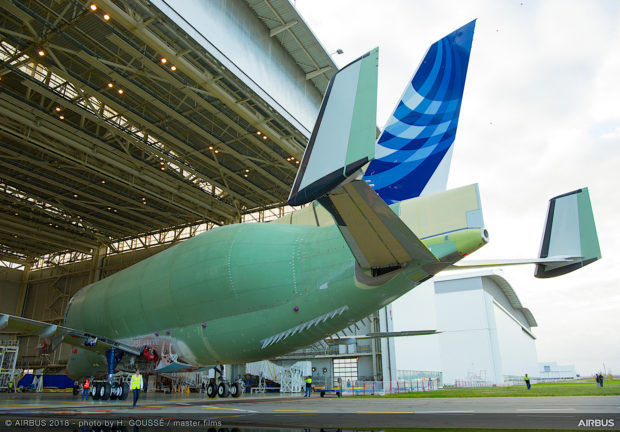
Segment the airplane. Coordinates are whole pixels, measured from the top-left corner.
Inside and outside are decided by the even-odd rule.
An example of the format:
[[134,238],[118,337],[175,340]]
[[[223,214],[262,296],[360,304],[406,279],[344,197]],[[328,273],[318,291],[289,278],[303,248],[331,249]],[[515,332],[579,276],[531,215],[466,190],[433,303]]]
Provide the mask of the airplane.
[[[252,223],[221,226],[192,238],[79,290],[71,299],[65,311],[64,327],[0,313],[0,330],[40,335],[52,350],[64,342],[74,346],[66,368],[71,378],[108,374],[106,379],[92,386],[95,399],[126,398],[128,384],[115,381],[115,371],[178,372],[210,366],[270,359],[323,340],[383,307],[485,245],[490,240],[483,221],[479,190],[476,184],[445,190],[475,26],[474,20],[431,45],[378,139],[376,135],[378,49],[372,50],[338,71],[329,84],[287,203],[302,208],[269,223]],[[594,262],[601,257],[588,191],[586,187],[551,199],[539,257],[517,263],[536,263],[536,278],[560,276]],[[210,381],[207,390],[208,397],[240,396],[240,384]]]

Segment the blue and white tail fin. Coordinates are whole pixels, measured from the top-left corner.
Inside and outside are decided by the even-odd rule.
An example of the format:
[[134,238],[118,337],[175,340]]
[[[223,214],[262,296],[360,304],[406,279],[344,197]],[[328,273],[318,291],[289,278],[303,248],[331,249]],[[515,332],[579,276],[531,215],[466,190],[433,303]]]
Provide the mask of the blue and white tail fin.
[[414,76],[407,86],[395,110],[375,145],[375,158],[370,164],[363,178],[386,203],[390,204],[426,194],[445,190],[449,170],[453,144],[456,132],[475,25],[474,20],[438,41],[431,46]]

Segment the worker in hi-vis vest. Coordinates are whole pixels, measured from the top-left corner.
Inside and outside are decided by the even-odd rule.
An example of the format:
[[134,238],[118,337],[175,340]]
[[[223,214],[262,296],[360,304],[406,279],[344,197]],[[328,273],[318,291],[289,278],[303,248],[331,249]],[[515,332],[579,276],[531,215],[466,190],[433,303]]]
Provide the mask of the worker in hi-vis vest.
[[82,400],[87,400],[89,391],[90,389],[90,379],[88,378],[86,378],[83,384]]
[[311,388],[312,380],[311,376],[309,376],[305,379],[306,387],[306,392],[304,397],[311,397]]
[[136,369],[135,373],[132,375],[131,379],[131,383],[130,387],[133,391],[133,407],[135,407],[138,399],[139,397],[140,391],[143,387],[143,379],[139,369]]

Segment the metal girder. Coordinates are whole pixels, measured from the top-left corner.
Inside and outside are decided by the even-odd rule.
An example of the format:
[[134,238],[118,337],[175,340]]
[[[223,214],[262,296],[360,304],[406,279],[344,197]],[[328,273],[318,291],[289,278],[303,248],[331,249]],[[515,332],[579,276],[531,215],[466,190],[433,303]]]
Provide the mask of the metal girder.
[[[198,44],[145,0],[120,1],[98,0],[98,13],[91,12],[86,1],[59,2],[55,0],[8,0],[0,3],[0,211],[0,260],[21,263],[35,262],[43,254],[59,254],[71,250],[90,255],[91,249],[202,222],[218,225],[240,219],[244,213],[283,205],[298,166],[286,159],[302,155],[307,133],[296,128]],[[273,36],[302,26],[291,19],[272,31]],[[177,69],[175,73],[158,63],[164,55]],[[102,19],[101,10],[113,17],[109,22]],[[107,87],[107,81],[114,81],[113,91]],[[126,91],[122,96],[117,93],[118,87]]]

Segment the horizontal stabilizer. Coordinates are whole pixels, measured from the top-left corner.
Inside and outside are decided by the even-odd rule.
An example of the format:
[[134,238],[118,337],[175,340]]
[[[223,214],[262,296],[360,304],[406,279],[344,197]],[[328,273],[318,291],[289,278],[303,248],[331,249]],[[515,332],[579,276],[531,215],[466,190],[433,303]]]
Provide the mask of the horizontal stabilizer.
[[539,278],[554,277],[568,273],[591,263],[601,258],[601,254],[588,189],[584,188],[555,197],[550,200],[539,257],[544,258],[551,258],[561,256],[579,257],[567,263],[541,263],[536,266],[535,276]]
[[546,278],[558,276],[571,272],[587,265],[601,258],[601,254],[591,205],[587,187],[551,199],[549,205],[539,257],[531,259],[504,259],[479,261],[470,260],[458,265],[453,265],[448,269],[465,269],[532,264],[536,264],[535,277],[540,278]]
[[33,335],[52,340],[51,352],[62,342],[84,349],[102,354],[105,354],[106,350],[112,348],[135,355],[140,355],[140,351],[136,348],[105,337],[100,336],[87,332],[31,319],[5,314],[0,314],[0,332],[9,332],[27,335]]
[[335,343],[353,343],[357,340],[364,339],[371,339],[393,337],[399,337],[418,336],[438,334],[443,333],[435,330],[413,330],[411,331],[385,332],[370,333],[363,335],[350,335],[340,336],[334,335],[328,338],[329,341]]
[[374,157],[374,148],[376,136],[377,81],[378,69],[378,49],[375,49],[339,70],[329,83],[313,131],[302,160],[288,200],[289,205],[295,206],[307,203],[327,193],[358,172]]
[[332,215],[357,261],[362,268],[375,268],[397,266],[413,261],[427,263],[437,262],[436,258],[396,214],[364,181],[357,180],[346,184],[334,192],[323,197],[318,200]]

